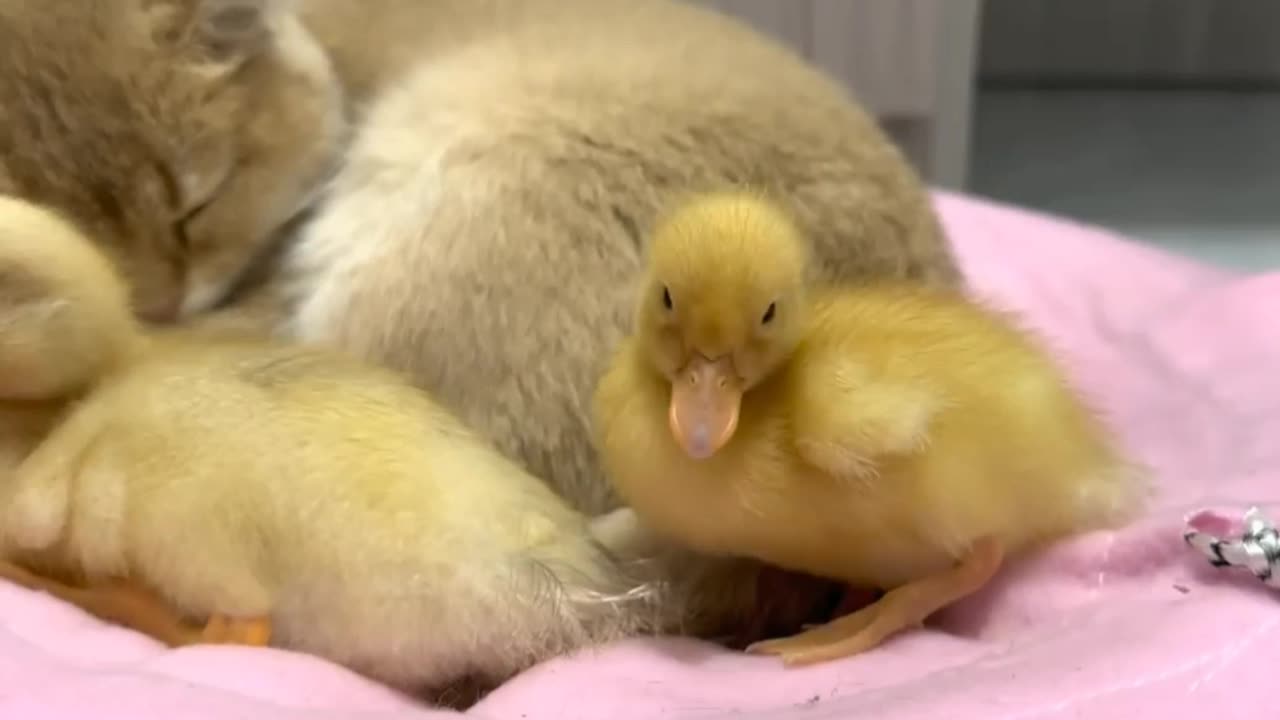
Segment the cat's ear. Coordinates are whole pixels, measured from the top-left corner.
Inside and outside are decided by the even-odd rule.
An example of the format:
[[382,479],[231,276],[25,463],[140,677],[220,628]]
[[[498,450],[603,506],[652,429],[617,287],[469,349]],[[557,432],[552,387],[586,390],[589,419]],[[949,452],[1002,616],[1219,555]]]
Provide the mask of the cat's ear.
[[278,16],[287,10],[287,0],[143,0],[151,5],[148,10],[154,22],[155,35],[175,49],[196,61],[234,67],[265,49],[270,41],[272,29]]

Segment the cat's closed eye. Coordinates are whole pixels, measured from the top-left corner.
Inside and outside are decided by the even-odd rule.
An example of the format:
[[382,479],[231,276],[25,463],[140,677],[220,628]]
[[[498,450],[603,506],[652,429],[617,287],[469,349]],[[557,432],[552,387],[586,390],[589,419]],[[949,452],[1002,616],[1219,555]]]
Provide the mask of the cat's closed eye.
[[217,199],[217,194],[208,197],[200,204],[191,209],[174,223],[174,233],[180,248],[187,253],[200,249],[192,245],[193,235],[187,229],[189,224],[194,220]]
[[217,162],[202,167],[163,172],[171,196],[170,204],[175,214],[172,224],[172,236],[178,250],[188,253],[198,249],[192,246],[193,235],[187,231],[188,225],[215,201],[230,180],[231,168],[230,162]]
[[182,200],[182,206],[187,216],[196,214],[216,197],[228,181],[233,167],[229,161],[210,168],[185,169],[179,172],[178,185]]

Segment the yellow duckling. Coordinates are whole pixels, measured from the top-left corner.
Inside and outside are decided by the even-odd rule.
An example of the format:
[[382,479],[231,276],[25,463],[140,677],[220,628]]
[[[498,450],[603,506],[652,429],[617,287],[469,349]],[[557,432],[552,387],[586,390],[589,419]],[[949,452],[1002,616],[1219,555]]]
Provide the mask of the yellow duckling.
[[124,282],[104,255],[70,223],[44,208],[0,197],[0,370],[0,430],[15,430],[0,437],[0,576],[52,594],[175,645],[202,642],[272,645],[319,655],[397,688],[446,695],[460,683],[495,684],[542,659],[626,635],[646,620],[651,595],[593,535],[591,525],[542,482],[493,449],[425,394],[395,374],[322,349],[176,331],[147,332],[133,319]]
[[[1006,319],[949,290],[894,284],[809,290],[806,242],[782,211],[755,195],[730,193],[697,197],[660,224],[652,241],[646,278],[640,291],[634,335],[623,343],[596,392],[595,407],[599,444],[610,479],[634,513],[632,532],[649,533],[708,554],[746,555],[774,565],[888,591],[877,603],[799,635],[757,643],[748,650],[781,656],[788,665],[813,663],[861,653],[986,584],[1008,556],[1058,536],[1119,523],[1139,508],[1146,484],[1045,352]],[[622,533],[616,517],[610,532]]]

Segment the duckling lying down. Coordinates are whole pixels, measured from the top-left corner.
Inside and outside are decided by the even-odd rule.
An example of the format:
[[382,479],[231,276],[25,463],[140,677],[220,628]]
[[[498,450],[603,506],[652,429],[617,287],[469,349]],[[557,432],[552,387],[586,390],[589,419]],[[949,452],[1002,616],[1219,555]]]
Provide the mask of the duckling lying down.
[[860,653],[986,584],[1008,556],[1069,533],[1118,524],[1139,510],[1147,485],[1045,352],[1008,320],[950,291],[899,284],[810,288],[805,242],[785,215],[761,197],[733,193],[702,196],[676,211],[656,232],[635,317],[635,334],[621,346],[594,397],[598,440],[608,475],[635,515],[614,517],[609,528],[620,544],[630,534],[652,533],[706,553],[750,556],[779,566],[889,591],[871,606],[790,638],[769,640],[748,648],[798,665]]
[[[393,374],[322,350],[179,333],[145,334],[132,319],[124,286],[106,259],[68,224],[42,208],[0,198],[0,375],[0,419],[12,418],[33,401],[61,406],[7,482],[0,551],[11,562],[5,575],[177,644],[212,641],[275,645],[318,654],[404,690],[435,690],[465,676],[498,681],[550,655],[624,635],[642,622],[649,588],[634,581],[593,537],[588,523],[536,479],[486,446],[439,406]],[[84,578],[90,587],[72,587],[50,578]]]

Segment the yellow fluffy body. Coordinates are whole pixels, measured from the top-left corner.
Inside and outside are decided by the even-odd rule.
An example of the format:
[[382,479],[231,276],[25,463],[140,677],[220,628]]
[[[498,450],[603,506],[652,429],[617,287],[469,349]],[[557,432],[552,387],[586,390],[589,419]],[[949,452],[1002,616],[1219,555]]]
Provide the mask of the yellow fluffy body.
[[[954,564],[979,537],[994,537],[1011,554],[1048,539],[1121,521],[1138,508],[1145,486],[1046,352],[1007,319],[951,291],[898,283],[807,290],[801,239],[787,219],[761,197],[725,194],[698,199],[675,213],[654,237],[649,278],[640,300],[636,334],[623,345],[596,392],[597,433],[607,471],[617,490],[649,529],[705,552],[750,556],[783,566],[866,586],[892,588],[943,570]],[[736,431],[724,447],[707,459],[694,460],[679,447],[666,423],[673,378],[690,354],[731,357],[745,387]],[[760,321],[772,302],[777,307],[767,324]],[[658,299],[665,290],[673,300],[670,310]]]
[[[464,675],[499,680],[539,659],[626,632],[632,585],[590,534],[588,523],[536,479],[496,453],[425,396],[394,375],[336,354],[304,348],[177,333],[143,336],[122,302],[86,303],[55,303],[54,316],[100,315],[121,331],[108,337],[124,360],[99,375],[94,367],[83,368],[95,381],[41,445],[13,472],[5,525],[8,557],[32,551],[50,553],[93,578],[130,577],[151,586],[187,616],[270,617],[275,645],[319,654],[403,689],[436,689]],[[0,202],[0,290],[10,278],[31,277],[55,296],[64,288],[100,288],[84,296],[125,298],[121,283],[73,228],[51,214],[12,200]],[[38,238],[43,261],[33,266],[23,248]],[[41,351],[57,359],[57,336],[42,339]],[[0,307],[7,318],[21,317],[21,308]]]

